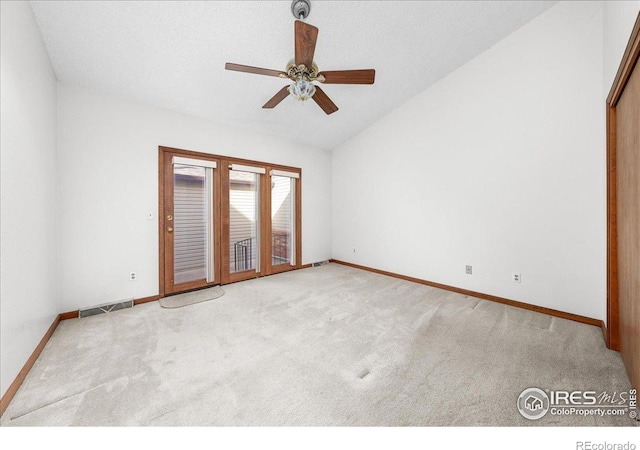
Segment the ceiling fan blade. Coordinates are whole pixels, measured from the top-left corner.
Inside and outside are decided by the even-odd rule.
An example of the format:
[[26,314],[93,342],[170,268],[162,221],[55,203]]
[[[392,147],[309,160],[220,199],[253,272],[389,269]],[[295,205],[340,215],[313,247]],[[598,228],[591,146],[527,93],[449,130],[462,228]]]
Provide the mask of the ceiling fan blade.
[[297,20],[294,27],[295,37],[295,64],[297,65],[304,64],[307,68],[311,68],[313,60],[318,32],[318,28],[298,20]]
[[338,108],[320,87],[316,85],[315,87],[316,89],[315,93],[312,98],[321,108],[327,115],[337,112]]
[[375,69],[365,69],[363,70],[356,70],[328,71],[322,72],[318,75],[323,75],[325,79],[322,83],[329,84],[373,84],[375,80]]
[[268,101],[262,108],[267,109],[271,109],[278,105],[278,104],[288,96],[290,95],[289,91],[288,90],[288,86],[285,86]]
[[237,64],[231,63],[225,63],[225,69],[228,70],[250,73],[269,76],[282,77],[286,78],[287,77],[285,73],[281,71],[256,67]]

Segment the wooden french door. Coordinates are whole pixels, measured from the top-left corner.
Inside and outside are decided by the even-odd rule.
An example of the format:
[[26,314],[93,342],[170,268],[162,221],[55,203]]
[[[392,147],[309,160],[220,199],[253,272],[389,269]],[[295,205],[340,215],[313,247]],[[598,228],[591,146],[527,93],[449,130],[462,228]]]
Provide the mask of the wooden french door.
[[267,274],[268,268],[268,263],[265,259],[265,248],[263,244],[266,237],[262,231],[268,219],[268,200],[264,194],[266,187],[267,180],[265,167],[259,164],[235,164],[229,160],[223,160],[222,181],[224,188],[222,199],[223,220],[222,225],[222,235],[225,248],[222,255],[223,273],[223,283],[242,281]]
[[608,191],[608,234],[608,340],[609,347],[620,352],[633,387],[640,390],[640,62],[640,13],[608,99],[607,117]]
[[220,160],[203,156],[186,155],[167,151],[161,152],[163,193],[162,212],[159,220],[161,237],[163,244],[162,266],[164,294],[170,294],[204,287],[221,283],[220,232],[220,198],[221,194],[220,171]]
[[160,246],[160,295],[162,296],[218,284],[225,284],[301,268],[301,171],[297,168],[168,148],[159,147],[160,182],[159,209],[162,213],[159,220]]

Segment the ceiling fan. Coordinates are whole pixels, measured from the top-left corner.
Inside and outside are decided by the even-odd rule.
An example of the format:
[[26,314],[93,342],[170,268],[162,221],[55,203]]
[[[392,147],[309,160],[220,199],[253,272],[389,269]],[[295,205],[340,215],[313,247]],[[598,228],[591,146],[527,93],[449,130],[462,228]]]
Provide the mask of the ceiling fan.
[[[304,101],[312,98],[327,115],[336,112],[338,108],[319,86],[312,82],[319,82],[325,84],[373,84],[375,77],[375,69],[329,71],[319,72],[318,68],[313,59],[318,32],[318,28],[296,19],[294,27],[295,58],[288,63],[284,71],[256,67],[230,63],[226,63],[225,69],[229,70],[290,79],[292,83],[279,91],[262,107],[266,109],[273,108],[290,95],[299,100]],[[309,0],[294,0],[292,4],[292,11],[295,17],[304,18],[308,15],[310,8]]]

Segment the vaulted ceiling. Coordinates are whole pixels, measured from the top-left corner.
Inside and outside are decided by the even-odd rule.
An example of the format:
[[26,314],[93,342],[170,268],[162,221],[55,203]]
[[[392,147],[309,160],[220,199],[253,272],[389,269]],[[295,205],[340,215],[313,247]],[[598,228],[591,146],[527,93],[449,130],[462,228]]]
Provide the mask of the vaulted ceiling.
[[313,101],[299,102],[289,96],[273,111],[260,107],[287,83],[279,78],[224,71],[225,61],[282,70],[293,56],[293,17],[290,11],[290,1],[118,2],[35,1],[32,6],[58,79],[62,82],[88,87],[171,110],[227,124],[246,128],[327,149],[334,148],[511,33],[553,5],[554,1],[314,1],[307,22],[320,28],[314,60],[321,70],[376,69],[375,85],[324,85],[323,89],[339,107],[339,111],[327,117]]

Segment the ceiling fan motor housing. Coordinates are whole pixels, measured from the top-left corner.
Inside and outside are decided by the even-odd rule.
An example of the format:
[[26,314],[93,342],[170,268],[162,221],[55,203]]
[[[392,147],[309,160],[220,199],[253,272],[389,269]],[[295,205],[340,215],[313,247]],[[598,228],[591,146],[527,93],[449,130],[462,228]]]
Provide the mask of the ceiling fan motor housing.
[[311,5],[309,0],[293,0],[291,5],[291,9],[293,16],[297,19],[305,19],[310,14]]

